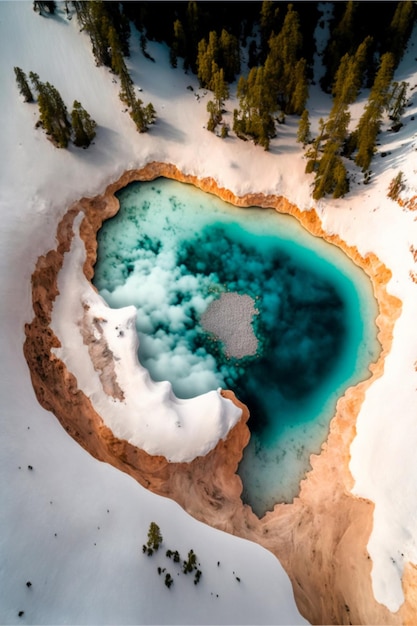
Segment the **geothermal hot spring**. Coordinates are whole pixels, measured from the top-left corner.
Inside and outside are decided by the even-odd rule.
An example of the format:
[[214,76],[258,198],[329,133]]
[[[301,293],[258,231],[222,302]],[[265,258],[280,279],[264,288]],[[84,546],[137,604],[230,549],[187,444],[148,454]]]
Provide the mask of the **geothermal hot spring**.
[[310,453],[318,453],[326,438],[337,400],[348,387],[370,376],[368,365],[377,359],[379,350],[376,324],[377,306],[368,277],[337,248],[307,233],[294,218],[277,214],[273,209],[237,208],[192,186],[161,178],[152,182],[130,184],[118,193],[121,207],[117,215],[104,223],[98,234],[98,254],[93,282],[106,302],[113,308],[136,305],[140,360],[155,381],[169,380],[177,397],[189,398],[219,387],[231,389],[250,409],[249,425],[251,437],[238,469],[243,485],[242,499],[260,516],[279,502],[290,502],[298,494],[300,481],[308,470]]

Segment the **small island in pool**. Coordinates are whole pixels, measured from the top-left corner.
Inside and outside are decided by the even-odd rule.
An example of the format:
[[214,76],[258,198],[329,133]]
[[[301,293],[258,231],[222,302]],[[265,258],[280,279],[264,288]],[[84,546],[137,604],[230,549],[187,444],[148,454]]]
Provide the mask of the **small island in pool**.
[[254,299],[249,295],[236,292],[222,292],[218,299],[212,302],[201,316],[201,326],[221,342],[225,356],[239,359],[244,357],[256,355],[259,343],[252,326],[253,322],[253,317],[257,312]]

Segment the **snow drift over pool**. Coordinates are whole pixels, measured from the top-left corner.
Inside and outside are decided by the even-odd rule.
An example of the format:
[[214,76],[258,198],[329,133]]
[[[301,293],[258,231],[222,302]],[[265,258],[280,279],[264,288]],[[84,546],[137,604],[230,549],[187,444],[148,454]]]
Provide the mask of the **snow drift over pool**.
[[[232,401],[222,396],[219,389],[188,399],[180,399],[175,396],[169,381],[153,382],[147,370],[139,364],[137,357],[138,340],[135,328],[136,309],[132,306],[114,310],[107,306],[85,277],[82,270],[85,259],[85,247],[77,231],[82,217],[80,214],[75,221],[75,232],[70,252],[66,254],[58,282],[59,294],[54,305],[51,327],[61,342],[61,347],[56,349],[55,353],[75,376],[79,386],[91,401],[93,406],[116,437],[123,439],[153,455],[161,455],[173,462],[188,462],[199,456],[203,456],[215,447],[219,440],[224,439],[243,413]],[[99,346],[98,355],[92,357],[91,344]],[[102,361],[108,359],[108,368]]]

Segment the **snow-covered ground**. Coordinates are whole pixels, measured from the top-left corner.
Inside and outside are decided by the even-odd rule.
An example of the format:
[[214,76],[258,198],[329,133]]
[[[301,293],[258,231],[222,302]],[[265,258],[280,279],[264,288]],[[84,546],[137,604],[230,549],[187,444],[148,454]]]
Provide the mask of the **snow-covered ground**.
[[[159,120],[149,133],[139,136],[118,97],[118,88],[107,68],[96,68],[88,39],[63,13],[44,19],[32,11],[32,2],[1,2],[0,9],[1,148],[0,189],[1,354],[2,454],[0,459],[2,476],[0,622],[5,623],[243,623],[304,623],[295,606],[290,584],[278,561],[261,547],[215,531],[193,520],[172,502],[155,496],[112,467],[95,461],[68,436],[53,416],[40,408],[35,398],[23,354],[24,324],[32,319],[30,277],[38,256],[54,246],[56,225],[71,203],[81,197],[96,195],[128,169],[138,168],[153,160],[171,162],[186,173],[210,177],[239,195],[250,191],[282,194],[303,210],[313,205],[301,147],[295,143],[296,121],[288,119],[268,152],[233,137],[223,140],[206,131],[208,94],[199,89],[195,76],[169,68],[167,47],[149,43],[155,64],[141,56],[137,35],[132,37],[132,56],[127,65],[145,103],[152,101]],[[370,185],[357,185],[343,200],[321,200],[318,207],[327,231],[337,233],[364,255],[372,249],[394,274],[388,289],[404,302],[383,377],[371,386],[360,413],[351,464],[356,493],[375,502],[374,527],[369,544],[376,598],[395,611],[402,602],[401,575],[404,561],[417,561],[416,431],[415,427],[416,381],[415,321],[417,312],[416,285],[409,276],[417,267],[409,246],[417,247],[417,227],[414,214],[386,197],[389,183],[401,169],[406,182],[405,199],[417,194],[415,163],[417,101],[412,90],[403,128],[396,134],[382,133],[380,151],[388,153],[385,159],[376,154]],[[24,104],[17,91],[13,66],[34,72],[57,87],[69,108],[77,98],[99,125],[95,143],[87,150],[54,148],[36,126],[37,105]],[[160,524],[166,546],[185,554],[192,547],[199,557],[204,577],[197,588],[181,575],[169,591],[155,572],[158,565],[165,567],[162,557],[145,558],[140,551],[151,520]],[[412,89],[417,83],[414,61],[417,49],[413,44],[396,75],[397,80],[408,80]],[[325,117],[330,104],[318,91],[311,94],[310,116]],[[229,119],[234,106],[233,98],[227,105]],[[360,104],[353,110],[360,116]]]

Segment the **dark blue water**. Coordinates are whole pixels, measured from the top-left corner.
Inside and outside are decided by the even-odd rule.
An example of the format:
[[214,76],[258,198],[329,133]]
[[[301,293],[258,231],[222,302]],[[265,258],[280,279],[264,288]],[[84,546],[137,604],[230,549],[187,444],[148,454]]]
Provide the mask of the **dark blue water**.
[[[326,437],[336,402],[346,388],[369,376],[368,365],[378,357],[375,320],[377,310],[369,279],[337,248],[309,235],[294,219],[263,208],[239,209],[187,185],[163,179],[148,183],[134,183],[118,193],[122,208],[116,216],[104,223],[98,235],[98,253],[94,283],[109,305],[116,308],[133,304],[137,307],[137,328],[140,342],[139,358],[154,380],[170,380],[177,397],[191,397],[218,387],[231,388],[249,408],[251,439],[239,468],[244,487],[243,498],[260,516],[277,502],[291,501],[298,492],[300,480],[308,469],[310,453],[317,453]],[[226,290],[253,297],[257,311],[253,319],[253,329],[258,340],[257,355],[238,359],[227,357],[223,346],[205,331],[199,320],[210,303]]]

